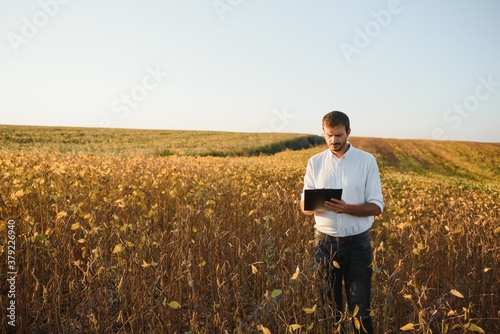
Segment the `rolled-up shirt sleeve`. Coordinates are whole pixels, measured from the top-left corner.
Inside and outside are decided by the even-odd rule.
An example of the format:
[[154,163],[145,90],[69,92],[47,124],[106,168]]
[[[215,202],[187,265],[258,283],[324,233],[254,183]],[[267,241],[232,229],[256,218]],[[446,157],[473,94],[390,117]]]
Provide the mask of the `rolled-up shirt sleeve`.
[[306,172],[304,178],[304,185],[303,189],[301,196],[301,201],[304,201],[304,197],[305,191],[303,190],[309,189],[315,189],[315,185],[313,175],[314,175],[313,170],[313,165],[312,160],[309,160],[306,168]]
[[368,166],[369,169],[367,174],[367,178],[365,190],[365,203],[371,203],[376,204],[380,209],[382,213],[384,210],[384,203],[380,175],[379,171],[378,166],[374,157],[373,156]]

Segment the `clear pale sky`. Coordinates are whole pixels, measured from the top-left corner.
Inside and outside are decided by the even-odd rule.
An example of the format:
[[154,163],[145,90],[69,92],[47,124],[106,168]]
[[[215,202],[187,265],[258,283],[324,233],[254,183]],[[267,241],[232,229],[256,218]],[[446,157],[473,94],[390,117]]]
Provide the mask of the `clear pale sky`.
[[321,117],[330,110],[345,111],[351,118],[352,136],[500,142],[500,1],[494,0],[419,0],[350,1],[330,0],[158,0],[142,1],[120,0],[50,0],[26,1],[0,0],[0,124],[39,125],[260,132],[267,131],[321,134]]

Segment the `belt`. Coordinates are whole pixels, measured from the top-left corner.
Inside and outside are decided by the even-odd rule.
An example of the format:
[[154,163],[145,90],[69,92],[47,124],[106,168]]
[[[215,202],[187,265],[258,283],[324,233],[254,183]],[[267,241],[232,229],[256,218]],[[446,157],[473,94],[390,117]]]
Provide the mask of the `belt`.
[[325,240],[332,243],[345,243],[356,242],[369,235],[369,230],[366,230],[366,231],[356,235],[341,237],[332,236],[324,233],[316,229],[315,230],[315,236],[319,237],[320,239]]

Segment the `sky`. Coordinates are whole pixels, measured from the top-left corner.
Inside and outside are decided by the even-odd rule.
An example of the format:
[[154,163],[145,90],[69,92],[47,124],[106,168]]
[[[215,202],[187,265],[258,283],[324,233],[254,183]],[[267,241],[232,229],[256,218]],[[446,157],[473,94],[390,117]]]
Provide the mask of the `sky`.
[[27,125],[250,132],[280,132],[321,134],[321,119],[328,111],[341,110],[351,118],[351,136],[491,142],[500,142],[500,1],[494,0],[390,0],[358,1],[336,0],[142,0],[34,0],[0,0],[0,124]]

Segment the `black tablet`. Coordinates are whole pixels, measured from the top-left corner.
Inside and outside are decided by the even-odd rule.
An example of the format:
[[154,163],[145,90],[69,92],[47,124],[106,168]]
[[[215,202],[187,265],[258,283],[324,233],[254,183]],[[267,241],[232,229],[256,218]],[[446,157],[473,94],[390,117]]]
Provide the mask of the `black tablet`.
[[322,189],[306,189],[304,196],[304,210],[313,211],[326,210],[326,207],[324,206],[324,202],[329,200],[333,198],[340,200],[342,193],[342,189],[334,189],[324,188]]

